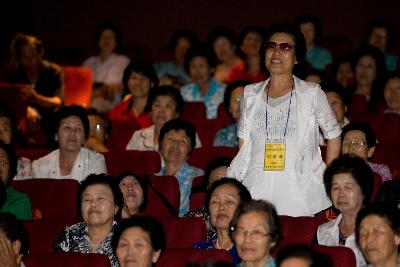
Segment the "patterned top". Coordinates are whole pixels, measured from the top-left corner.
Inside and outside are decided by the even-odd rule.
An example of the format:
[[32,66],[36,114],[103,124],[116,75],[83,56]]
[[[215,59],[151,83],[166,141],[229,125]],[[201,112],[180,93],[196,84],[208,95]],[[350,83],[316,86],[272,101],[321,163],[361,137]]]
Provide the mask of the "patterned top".
[[324,70],[326,66],[332,63],[332,56],[330,52],[326,49],[317,45],[314,44],[312,47],[307,49],[306,57],[306,61],[310,63],[311,64],[313,68],[320,70]]
[[211,224],[211,219],[209,214],[203,206],[202,208],[191,210],[185,214],[185,217],[188,217],[201,218],[205,221],[207,230],[207,239],[211,238],[215,233],[216,233]]
[[[215,244],[216,244],[216,242],[218,237],[216,232],[214,235],[209,238],[205,241],[198,242],[194,244],[193,243],[193,248],[198,249],[215,249],[217,248]],[[236,266],[240,261],[240,259],[237,253],[237,250],[235,246],[232,246],[231,248],[227,250],[231,256],[233,265]]]
[[237,147],[238,145],[237,129],[237,125],[236,123],[218,131],[214,139],[214,146],[220,146]]
[[369,165],[372,171],[380,175],[382,179],[382,182],[387,181],[392,179],[392,178],[389,167],[387,165],[383,164],[374,163],[370,162],[367,162]]
[[[179,184],[180,194],[180,201],[179,216],[182,217],[188,212],[189,208],[190,200],[190,196],[193,178],[204,175],[204,171],[200,169],[191,166],[187,163],[185,163],[174,176],[177,178]],[[166,168],[164,165],[156,175],[161,176],[166,175]]]
[[190,82],[190,77],[182,67],[178,67],[174,61],[170,61],[166,62],[162,62],[154,64],[154,67],[156,71],[159,78],[160,78],[165,75],[170,75],[180,79],[178,80],[184,84],[186,84]]
[[[268,260],[264,265],[264,267],[276,267],[276,265],[275,260],[271,257],[270,256]],[[236,267],[242,267],[244,266],[243,263],[239,263],[241,264],[236,265]]]
[[206,109],[206,115],[207,119],[215,119],[217,116],[217,112],[219,104],[223,102],[225,89],[225,84],[217,82],[213,79],[211,79],[210,87],[208,89],[206,95],[202,96],[201,97],[199,85],[195,83],[191,83],[186,85],[181,88],[181,94],[185,101],[191,102],[200,101],[204,102]]
[[[65,252],[79,252],[88,254],[92,253],[91,248],[90,238],[88,234],[88,230],[87,226],[84,222],[80,222],[71,226],[67,226],[62,234],[58,238],[53,247],[53,251],[56,252],[64,251]],[[97,247],[96,252],[100,254],[106,255],[110,260],[112,267],[119,267],[118,261],[116,256],[114,253],[112,245],[112,240],[113,234],[116,228],[116,223],[114,220],[113,226],[111,231],[104,241]]]

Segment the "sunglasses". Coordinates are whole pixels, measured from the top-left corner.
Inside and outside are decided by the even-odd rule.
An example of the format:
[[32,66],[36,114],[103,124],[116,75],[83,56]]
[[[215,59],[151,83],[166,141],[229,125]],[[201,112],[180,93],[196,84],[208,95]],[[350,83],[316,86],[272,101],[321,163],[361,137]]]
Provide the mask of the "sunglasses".
[[295,44],[287,43],[286,42],[282,43],[271,42],[267,42],[267,49],[274,49],[278,47],[280,51],[285,52],[292,50],[295,46]]

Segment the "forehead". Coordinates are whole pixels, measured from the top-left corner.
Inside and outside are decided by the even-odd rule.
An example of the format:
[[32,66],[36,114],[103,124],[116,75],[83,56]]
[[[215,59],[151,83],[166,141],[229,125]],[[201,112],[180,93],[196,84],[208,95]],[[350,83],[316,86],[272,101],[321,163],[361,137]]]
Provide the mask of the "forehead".
[[208,66],[208,62],[207,58],[201,55],[196,55],[198,56],[194,56],[190,61],[190,64],[207,64]]
[[168,95],[159,95],[154,99],[154,103],[171,103],[176,104],[175,100],[172,96]]
[[6,152],[3,148],[0,148],[0,156],[4,158],[4,157],[7,158],[8,158],[8,156]]
[[[398,77],[392,77],[394,78],[390,78],[387,83],[388,86],[395,87],[396,89],[400,89],[400,78]],[[1,124],[1,119],[0,122]]]
[[218,186],[213,192],[211,196],[222,195],[220,194],[234,195],[238,197],[239,197],[239,191],[236,187],[231,184],[225,184]]
[[366,137],[365,133],[359,130],[351,130],[345,134],[344,137],[345,138],[357,138],[364,139],[365,141]]
[[101,37],[115,37],[115,34],[113,30],[109,28],[104,29],[101,33]]
[[87,186],[85,190],[83,191],[82,195],[102,194],[114,195],[112,193],[112,190],[109,185],[98,183],[100,184],[94,184]]
[[228,43],[231,44],[231,41],[226,37],[227,36],[222,35],[218,36],[215,40],[213,44],[216,45],[220,44],[224,44]]
[[366,55],[362,56],[358,61],[358,64],[375,64],[375,60],[372,56],[368,55]]
[[65,118],[60,121],[60,125],[67,124],[78,124],[83,125],[83,124],[80,118],[74,115],[70,116],[69,116]]
[[0,114],[0,124],[1,124],[5,125],[3,124],[11,125],[11,122],[9,118],[4,116],[1,116]]
[[384,27],[374,27],[372,30],[372,34],[386,35],[387,33],[387,29]]
[[350,183],[356,183],[356,181],[353,176],[349,173],[339,173],[334,175],[333,174],[332,184],[335,183],[343,183],[341,182]]
[[99,123],[103,122],[102,118],[100,116],[96,115],[88,115],[88,119],[90,123]]
[[240,227],[251,226],[249,227],[260,225],[265,225],[269,226],[269,224],[267,218],[267,214],[263,213],[265,212],[257,211],[250,211],[252,212],[248,212],[241,215],[240,216],[238,220],[238,225],[242,226]]
[[326,94],[328,98],[337,99],[341,101],[342,101],[342,99],[338,93],[333,91],[330,91],[326,92]]
[[133,70],[130,75],[130,78],[137,77],[142,77],[150,79],[144,74],[144,73],[139,70],[135,71],[136,70]]
[[122,232],[121,237],[126,238],[132,240],[139,239],[143,239],[143,238],[149,241],[150,241],[150,236],[148,232],[144,231],[141,227],[137,226],[133,226],[126,229]]
[[273,34],[272,34],[269,40],[270,41],[281,43],[283,42],[294,43],[294,41],[293,36],[288,33],[284,33],[278,32]]
[[367,215],[367,216],[363,218],[360,224],[360,228],[372,228],[380,226],[389,227],[390,229],[390,226],[387,221],[386,219],[374,214],[370,214],[372,215]]
[[244,88],[245,87],[240,86],[235,88],[234,88],[231,93],[231,97],[234,96],[240,95],[243,94]]
[[246,34],[244,39],[257,39],[261,40],[262,39],[262,35],[256,32],[252,31],[251,31]]
[[189,138],[186,134],[185,130],[181,129],[177,130],[172,130],[168,131],[165,135],[165,137],[171,137],[177,139],[189,139]]
[[127,176],[126,176],[120,181],[123,182],[136,182],[137,180],[137,178],[131,175]]

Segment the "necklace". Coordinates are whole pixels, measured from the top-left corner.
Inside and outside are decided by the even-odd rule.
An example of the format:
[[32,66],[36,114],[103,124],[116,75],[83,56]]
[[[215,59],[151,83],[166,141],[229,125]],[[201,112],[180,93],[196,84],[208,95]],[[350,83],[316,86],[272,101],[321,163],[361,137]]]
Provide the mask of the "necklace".
[[227,250],[227,251],[231,249],[233,245],[232,245],[228,248],[227,249],[223,248],[220,247],[218,242],[218,238],[217,237],[215,244],[216,248],[219,249],[223,249]]

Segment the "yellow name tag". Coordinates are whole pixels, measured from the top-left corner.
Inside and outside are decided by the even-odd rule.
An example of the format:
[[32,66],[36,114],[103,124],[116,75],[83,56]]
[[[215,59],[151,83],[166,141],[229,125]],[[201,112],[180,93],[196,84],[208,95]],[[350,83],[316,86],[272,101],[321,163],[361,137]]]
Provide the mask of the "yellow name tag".
[[264,170],[265,171],[280,171],[285,169],[285,143],[283,142],[276,142],[274,143],[266,143],[265,146]]

